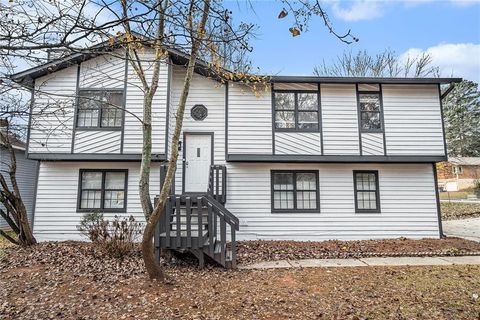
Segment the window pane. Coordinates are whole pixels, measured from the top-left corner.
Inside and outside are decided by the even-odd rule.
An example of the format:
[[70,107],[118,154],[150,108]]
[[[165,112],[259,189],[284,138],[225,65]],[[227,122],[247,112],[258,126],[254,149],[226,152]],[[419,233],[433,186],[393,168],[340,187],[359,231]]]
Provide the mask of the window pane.
[[300,93],[297,95],[298,101],[298,109],[301,110],[318,110],[318,97],[317,93]]
[[275,108],[278,110],[282,109],[283,110],[294,110],[295,108],[295,98],[294,93],[286,93],[276,92],[275,95]]
[[382,126],[381,128],[380,113],[378,112],[361,112],[361,125],[362,129],[371,130],[381,130]]
[[121,127],[122,123],[122,109],[115,107],[103,107],[102,112],[101,126],[104,127]]
[[292,111],[276,111],[275,116],[275,124],[276,128],[295,128],[295,121],[294,112]]
[[318,129],[318,112],[299,112],[298,115],[298,124],[299,128],[306,129]]
[[86,109],[80,108],[78,109],[77,120],[77,127],[94,127],[98,126],[98,114],[99,110],[97,109]]
[[83,172],[82,177],[82,186],[81,184],[82,189],[101,189],[102,185],[102,172]]
[[315,191],[306,192],[304,191],[299,191],[301,192],[297,192],[297,209],[317,209],[316,195]]
[[316,175],[313,173],[297,173],[296,177],[297,187],[298,190],[316,190]]
[[123,208],[124,206],[124,191],[105,191],[104,208]]
[[125,185],[125,173],[123,172],[106,172],[105,181],[105,189],[124,189]]
[[274,191],[274,209],[294,209],[294,198],[293,191]]
[[376,202],[376,193],[371,191],[361,191],[357,192],[357,205],[358,209],[362,209],[373,210],[377,209]]
[[356,177],[357,190],[376,190],[376,186],[375,175],[374,173],[358,173],[357,172]]
[[90,191],[82,191],[81,196],[81,201],[80,208],[85,209],[96,209],[100,208],[101,200],[101,192],[100,190],[96,191],[92,191],[88,190]]
[[293,173],[274,173],[273,181],[274,185],[274,190],[293,190],[294,187],[293,182]]
[[380,110],[380,99],[378,94],[361,94],[359,95],[360,105],[360,110],[363,111],[375,111],[379,112]]

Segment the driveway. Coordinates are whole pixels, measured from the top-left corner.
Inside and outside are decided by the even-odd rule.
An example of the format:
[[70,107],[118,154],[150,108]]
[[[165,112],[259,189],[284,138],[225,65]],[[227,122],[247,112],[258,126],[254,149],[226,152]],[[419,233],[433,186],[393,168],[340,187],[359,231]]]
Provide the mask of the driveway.
[[472,218],[468,219],[442,221],[443,231],[445,235],[450,236],[458,237],[480,242],[480,218]]

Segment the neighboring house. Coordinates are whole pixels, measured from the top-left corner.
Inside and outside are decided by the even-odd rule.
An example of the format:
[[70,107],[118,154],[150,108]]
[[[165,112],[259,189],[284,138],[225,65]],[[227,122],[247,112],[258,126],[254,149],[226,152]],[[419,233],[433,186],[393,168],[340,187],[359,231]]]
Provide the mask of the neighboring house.
[[[224,84],[209,77],[208,69],[200,64],[193,78],[186,108],[180,156],[178,160],[174,192],[178,195],[206,194],[208,187],[218,201],[204,200],[203,207],[214,207],[216,216],[229,222],[228,227],[239,228],[236,239],[287,239],[296,240],[412,238],[440,238],[441,230],[435,168],[435,162],[446,161],[446,155],[440,96],[440,84],[461,81],[453,78],[365,78],[272,76],[266,91],[258,97],[245,85],[232,82]],[[34,224],[34,232],[39,240],[61,240],[78,238],[77,226],[84,211],[102,211],[109,217],[118,214],[130,214],[143,219],[138,193],[138,184],[142,142],[141,125],[143,94],[139,80],[120,51],[97,56],[76,54],[14,75],[12,79],[20,83],[35,83],[33,110],[52,109],[63,103],[62,113],[32,118],[27,157],[40,161]],[[162,65],[158,90],[153,103],[153,165],[150,185],[152,197],[159,194],[162,163],[166,161],[185,70],[185,56],[172,51],[169,64]],[[177,212],[185,213],[178,223],[190,218],[183,198],[169,210],[168,217]],[[106,102],[126,108],[127,112],[107,106]],[[145,60],[145,73],[152,74],[151,65]],[[144,59],[153,56],[147,51]]]
[[480,179],[480,157],[449,157],[448,161],[437,164],[439,185],[444,189],[450,191],[456,191],[473,187],[475,181]]
[[[34,193],[38,171],[39,162],[35,160],[26,159],[25,149],[26,147],[24,142],[14,137],[10,137],[10,142],[12,145],[15,153],[17,168],[16,177],[22,199],[26,207],[29,221],[32,223],[34,202]],[[0,141],[0,171],[4,176],[9,188],[11,185],[9,174],[9,166],[11,159],[11,155],[9,151],[5,146],[3,141]],[[0,229],[5,230],[9,230],[10,228],[6,221],[0,216]],[[3,130],[8,124],[5,119],[0,119],[0,130]],[[8,212],[2,204],[0,204],[0,208],[6,212]]]

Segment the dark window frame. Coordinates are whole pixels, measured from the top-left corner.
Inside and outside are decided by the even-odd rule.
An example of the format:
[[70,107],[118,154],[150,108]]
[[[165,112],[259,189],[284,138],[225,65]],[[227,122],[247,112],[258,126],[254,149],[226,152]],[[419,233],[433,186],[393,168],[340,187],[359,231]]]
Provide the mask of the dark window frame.
[[[79,172],[78,188],[77,195],[77,212],[95,212],[118,213],[123,213],[127,212],[128,186],[128,169],[80,169]],[[102,180],[101,189],[94,189],[96,190],[100,190],[101,194],[101,204],[100,208],[81,208],[81,198],[83,190],[90,190],[88,189],[82,189],[82,179],[83,173],[87,172],[102,172]],[[111,172],[117,173],[120,172],[125,173],[125,179],[123,193],[124,191],[124,204],[123,208],[104,208],[105,192],[110,191],[121,190],[119,189],[105,189],[105,180],[106,174]]]
[[[380,86],[380,90],[371,91],[359,90],[357,84],[356,89],[357,107],[358,119],[358,123],[359,129],[361,133],[384,133],[385,128],[384,123],[384,118],[383,97],[381,88]],[[360,103],[360,95],[378,95],[379,99],[379,111],[362,111]],[[367,112],[374,113],[378,113],[381,127],[378,129],[364,129],[362,125],[362,114]]]
[[[75,124],[75,130],[80,131],[84,130],[85,131],[92,130],[96,131],[100,130],[113,131],[119,131],[123,130],[124,125],[125,113],[125,90],[120,88],[79,88],[76,101]],[[121,110],[121,126],[102,126],[102,113],[105,108],[103,107],[98,108],[98,112],[97,123],[95,126],[79,126],[78,123],[80,111],[80,101],[82,96],[82,92],[103,92],[120,93],[122,96],[122,105],[120,106]],[[96,108],[85,108],[85,110],[96,110]]]
[[[320,201],[319,178],[319,170],[270,170],[270,178],[271,200],[271,212],[274,213],[320,213]],[[292,191],[293,191],[293,198],[294,208],[290,209],[276,209],[274,206],[274,175],[277,173],[289,173],[293,174],[293,183],[294,187]],[[315,185],[316,189],[316,208],[312,209],[297,209],[297,184],[296,175],[299,173],[314,173],[316,181]],[[303,191],[311,192],[314,190],[300,190]]]
[[[321,107],[320,94],[319,90],[274,90],[272,95],[273,113],[272,115],[273,119],[273,130],[276,132],[321,132]],[[310,94],[317,94],[317,110],[298,110],[298,95],[303,93]],[[298,115],[303,112],[317,112],[317,129],[306,128],[299,128]],[[282,112],[294,112],[294,118],[295,128],[276,128],[276,115],[277,111]],[[294,109],[277,109],[276,105],[275,96],[276,93],[294,93]]]
[[[381,213],[380,198],[379,181],[379,177],[378,170],[353,170],[354,197],[355,209],[355,213]],[[359,209],[358,206],[358,197],[357,192],[360,192],[375,192],[376,198],[376,209]],[[357,174],[374,174],[375,176],[375,191],[366,191],[358,190],[357,187],[357,180],[356,178]]]

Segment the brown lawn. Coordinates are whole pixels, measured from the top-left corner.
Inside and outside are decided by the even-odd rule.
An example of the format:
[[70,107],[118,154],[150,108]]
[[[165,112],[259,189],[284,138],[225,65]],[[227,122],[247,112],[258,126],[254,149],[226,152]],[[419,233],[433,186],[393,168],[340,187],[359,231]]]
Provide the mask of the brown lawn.
[[212,266],[201,271],[185,262],[165,267],[172,284],[167,285],[146,280],[138,252],[127,258],[122,263],[108,258],[101,258],[90,245],[75,243],[45,243],[30,249],[7,248],[6,253],[0,260],[0,319],[273,319],[479,319],[480,312],[480,266],[327,268],[251,271],[226,271]]

